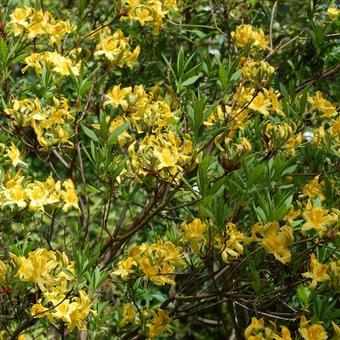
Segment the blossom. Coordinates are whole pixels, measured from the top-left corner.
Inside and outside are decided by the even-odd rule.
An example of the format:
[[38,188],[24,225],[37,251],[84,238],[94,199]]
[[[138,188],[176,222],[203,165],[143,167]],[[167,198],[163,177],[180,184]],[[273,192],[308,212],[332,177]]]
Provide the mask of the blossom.
[[130,273],[133,273],[134,270],[131,268],[137,264],[133,257],[129,257],[125,259],[118,262],[118,269],[114,270],[111,274],[111,275],[115,275],[120,276],[123,280],[127,279]]
[[259,319],[255,318],[257,317],[252,317],[251,322],[247,327],[244,332],[244,335],[245,339],[252,339],[252,336],[256,335],[257,333],[265,328],[264,320],[263,318]]
[[140,53],[140,46],[137,46],[132,52],[129,42],[129,38],[125,36],[122,31],[118,30],[113,35],[109,35],[106,33],[102,35],[99,43],[96,48],[95,56],[99,56],[104,55],[109,61],[118,66],[121,67],[127,66],[131,69],[136,63],[138,57]]
[[243,241],[247,241],[247,239],[243,233],[239,231],[237,227],[234,223],[228,222],[225,228],[225,239],[221,240],[218,236],[216,239],[218,248],[221,250],[221,256],[224,262],[227,263],[229,262],[229,257],[237,258],[244,253],[244,248],[241,242]]
[[[294,237],[292,228],[288,224],[281,228],[277,222],[272,222],[264,225],[260,223],[255,224],[252,229],[252,240],[260,243],[262,247],[268,251],[269,253],[273,254],[276,259],[282,263],[285,264],[291,261],[291,253],[289,247],[294,241]],[[257,233],[259,233],[261,237],[257,237]]]
[[300,325],[299,332],[303,339],[306,340],[325,340],[329,337],[321,324],[314,324],[310,325],[305,316],[302,316],[300,321]]
[[312,105],[314,109],[323,113],[322,118],[331,118],[337,115],[336,108],[326,99],[325,99],[320,91],[317,91],[314,97],[308,97],[308,100]]
[[322,191],[321,185],[320,184],[322,183],[319,183],[319,177],[321,176],[317,176],[311,180],[308,184],[306,184],[303,190],[303,194],[307,196],[312,199],[315,198],[319,197],[321,201],[325,200],[325,197]]
[[5,280],[7,271],[7,267],[5,263],[4,262],[0,260],[0,284]]
[[146,325],[146,326],[148,330],[148,337],[152,339],[164,333],[164,332],[168,332],[172,333],[171,329],[169,326],[170,321],[171,323],[171,319],[164,310],[160,309],[159,308],[156,312],[152,310],[152,318]]
[[264,50],[268,49],[266,39],[264,33],[261,29],[257,29],[250,25],[244,24],[237,27],[236,30],[231,33],[232,38],[237,47],[246,48],[252,48],[256,50]]
[[309,230],[313,229],[317,231],[320,236],[326,231],[328,226],[334,223],[339,219],[336,213],[329,214],[327,210],[322,207],[312,207],[310,202],[306,206],[305,210],[302,214],[305,221],[301,228],[301,232],[304,233]]
[[330,277],[327,273],[329,267],[327,264],[323,264],[319,263],[315,255],[313,254],[311,255],[310,266],[310,271],[306,272],[302,274],[304,277],[312,279],[312,281],[310,285],[311,289],[316,287],[317,283],[322,282],[329,281]]
[[131,324],[136,324],[138,320],[136,320],[137,316],[136,310],[135,309],[132,305],[131,303],[128,303],[124,305],[123,311],[122,313],[123,317],[120,322],[119,325],[120,327],[124,327],[124,325],[128,322],[133,323]]
[[271,103],[269,99],[268,100],[264,94],[264,93],[261,92],[256,95],[256,96],[251,102],[249,105],[249,109],[250,109],[259,113],[260,113],[265,116],[268,116],[270,112]]
[[207,225],[197,218],[196,218],[191,222],[190,223],[184,222],[181,225],[181,226],[183,230],[183,240],[189,242],[192,246],[193,249],[195,253],[199,253],[199,242],[204,241],[206,241],[204,234],[207,228]]

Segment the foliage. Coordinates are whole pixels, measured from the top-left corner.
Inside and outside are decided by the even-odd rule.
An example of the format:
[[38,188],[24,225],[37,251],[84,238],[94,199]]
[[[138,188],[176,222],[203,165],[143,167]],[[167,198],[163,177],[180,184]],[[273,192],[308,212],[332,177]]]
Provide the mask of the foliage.
[[334,1],[200,0],[130,0],[24,1],[8,0],[0,8],[0,209],[0,339],[70,338],[111,339],[167,338],[172,339],[340,339],[338,296],[340,291],[339,190],[339,157],[340,123],[335,101],[339,98],[339,36],[340,10]]

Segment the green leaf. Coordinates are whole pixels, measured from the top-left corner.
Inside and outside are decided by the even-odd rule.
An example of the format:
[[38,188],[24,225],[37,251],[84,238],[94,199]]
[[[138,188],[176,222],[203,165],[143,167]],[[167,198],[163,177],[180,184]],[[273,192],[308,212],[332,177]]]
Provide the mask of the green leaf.
[[181,86],[185,87],[193,84],[201,77],[201,74],[195,76],[193,76],[187,79],[183,82],[182,81]]
[[96,142],[99,142],[99,140],[95,132],[84,125],[82,123],[81,126],[85,134],[92,140]]

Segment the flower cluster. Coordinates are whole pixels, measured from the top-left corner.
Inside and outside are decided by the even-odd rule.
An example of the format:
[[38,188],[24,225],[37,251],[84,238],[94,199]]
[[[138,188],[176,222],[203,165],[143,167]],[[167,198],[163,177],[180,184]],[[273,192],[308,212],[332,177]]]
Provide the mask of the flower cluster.
[[268,48],[265,35],[262,29],[257,29],[250,25],[244,24],[237,27],[235,31],[231,33],[232,38],[236,46],[245,49],[252,49],[257,51],[269,49]]
[[282,263],[285,264],[291,261],[291,252],[289,248],[292,244],[294,240],[293,230],[291,226],[287,225],[280,227],[277,222],[272,222],[264,225],[260,223],[255,224],[252,228],[252,241],[258,242],[260,245],[270,253],[273,254],[276,259]]
[[139,133],[150,130],[153,132],[162,128],[166,128],[169,124],[173,123],[176,118],[169,105],[164,99],[157,95],[157,88],[154,88],[151,92],[147,93],[142,85],[121,88],[121,85],[115,85],[106,95],[107,100],[104,103],[104,109],[108,104],[113,108],[121,108],[131,123],[131,126]]
[[204,235],[207,229],[207,224],[203,222],[199,219],[195,218],[191,223],[184,222],[180,225],[183,230],[183,235],[182,240],[186,242],[190,243],[195,253],[198,253],[200,248],[200,244],[206,242],[206,238]]
[[31,210],[36,212],[40,211],[44,211],[44,207],[48,205],[59,206],[66,212],[73,208],[79,210],[78,201],[78,197],[73,183],[71,179],[68,179],[62,182],[56,181],[50,176],[43,182],[35,180],[34,181],[30,181],[21,174],[21,172],[17,172],[15,176],[7,178],[0,186],[0,204],[1,208],[14,204],[21,208],[27,207]]
[[59,98],[53,97],[53,105],[42,105],[42,102],[38,98],[30,99],[25,99],[19,100],[15,98],[12,102],[12,108],[5,109],[5,113],[11,117],[13,125],[19,127],[32,127],[36,135],[37,140],[42,148],[47,148],[55,144],[72,143],[68,140],[71,135],[71,123],[74,119],[69,108],[67,99],[63,97]]
[[29,39],[37,38],[43,36],[48,36],[49,38],[48,43],[51,45],[55,44],[61,41],[65,36],[67,34],[71,32],[71,26],[68,20],[56,20],[50,12],[25,6],[26,7],[17,7],[10,15],[9,27],[13,32],[15,36],[26,34]]
[[163,24],[165,17],[170,10],[177,10],[177,4],[178,0],[123,0],[124,8],[127,12],[126,16],[121,19],[135,20],[139,22],[142,27],[146,25],[151,25],[153,28],[153,35],[158,35]]
[[228,222],[226,226],[223,239],[217,236],[215,239],[216,240],[218,249],[221,251],[221,256],[224,262],[226,263],[230,262],[230,257],[237,259],[241,255],[242,255],[244,251],[244,246],[243,248],[242,242],[248,242],[248,238],[240,231],[234,223]]
[[99,56],[104,55],[110,62],[116,66],[121,67],[128,66],[126,67],[132,68],[137,62],[138,57],[140,53],[140,46],[137,46],[132,52],[129,42],[129,38],[125,36],[121,30],[119,30],[112,34],[109,32],[105,32],[101,35],[99,44],[97,46],[94,55]]
[[[183,166],[191,161],[192,157],[192,142],[187,138],[178,136],[175,131],[176,116],[168,104],[164,99],[157,95],[158,89],[154,88],[149,94],[144,90],[143,86],[138,86],[122,88],[117,84],[106,95],[107,100],[104,103],[104,107],[109,105],[114,108],[121,108],[125,115],[115,118],[114,122],[121,121],[128,121],[137,134],[136,139],[129,145],[128,152],[130,159],[127,165],[127,175],[134,177],[143,177],[149,174],[155,174],[168,181],[178,181],[178,175]],[[126,133],[120,137],[120,143],[125,144],[124,140],[133,140],[134,138]],[[144,133],[146,133],[142,139],[137,138]]]
[[155,134],[148,134],[140,141],[135,141],[129,146],[128,151],[130,159],[127,165],[128,174],[133,177],[144,177],[150,175],[155,174],[164,180],[172,182],[178,182],[181,178],[183,167],[192,161],[192,142],[188,139],[183,139],[176,135],[172,130],[168,132],[159,132]]
[[33,53],[25,58],[25,63],[27,64],[22,70],[23,74],[30,67],[35,69],[38,74],[42,73],[44,67],[48,67],[55,73],[60,76],[69,76],[71,71],[75,75],[79,75],[80,67],[80,63],[75,63],[70,57],[64,56],[59,53],[55,51],[52,52],[48,51],[38,53]]
[[245,330],[244,332],[244,336],[246,340],[264,339],[283,340],[292,340],[291,334],[289,329],[285,326],[281,326],[281,332],[277,331],[277,327],[273,322],[269,327],[265,325],[265,322],[263,318],[259,319],[252,317],[251,322]]
[[269,64],[268,62],[261,60],[262,61],[257,61],[253,59],[250,59],[246,60],[242,67],[242,73],[245,78],[250,82],[256,84],[254,85],[262,86],[266,85],[271,79],[275,72],[275,71],[274,67]]
[[90,307],[91,303],[84,290],[79,290],[79,296],[69,297],[69,285],[74,279],[75,270],[74,269],[74,263],[69,260],[65,253],[56,252],[42,248],[39,248],[30,252],[27,257],[12,255],[18,266],[17,275],[22,282],[34,283],[38,286],[42,296],[37,303],[32,306],[31,312],[33,317],[38,318],[47,317],[50,322],[54,324],[60,320],[64,321],[71,332],[76,327],[79,329],[86,329],[86,320],[91,311]]
[[129,257],[118,262],[118,268],[112,272],[112,275],[117,275],[126,280],[132,274],[136,274],[139,272],[141,276],[157,285],[163,285],[168,284],[175,285],[174,279],[177,266],[185,267],[186,263],[182,258],[182,248],[175,245],[169,241],[163,241],[159,238],[156,243],[149,244],[145,243],[139,246],[135,246],[129,250]]

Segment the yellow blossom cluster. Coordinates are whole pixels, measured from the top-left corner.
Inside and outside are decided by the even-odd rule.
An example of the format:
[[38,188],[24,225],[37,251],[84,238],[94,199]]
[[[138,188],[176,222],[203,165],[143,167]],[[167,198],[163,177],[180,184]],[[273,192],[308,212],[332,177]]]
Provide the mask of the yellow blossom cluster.
[[172,182],[178,182],[182,175],[183,167],[192,160],[192,142],[188,139],[181,138],[172,131],[160,132],[153,134],[148,134],[140,141],[136,141],[131,144],[128,149],[128,153],[130,157],[127,167],[128,174],[133,177],[140,176],[145,176],[155,174],[164,180]]
[[337,19],[340,15],[340,9],[333,6],[329,6],[327,10],[327,13],[331,20],[333,20]]
[[261,114],[265,117],[267,117],[271,114],[282,116],[284,116],[281,103],[278,97],[279,97],[278,93],[271,88],[268,90],[262,87],[261,91],[256,94],[254,89],[250,88],[236,93],[236,100],[238,104],[243,103],[243,105],[249,103],[249,109],[253,111]]
[[3,208],[9,205],[15,204],[20,208],[28,207],[31,211],[44,211],[44,207],[48,205],[53,205],[61,207],[66,213],[71,207],[79,210],[78,201],[78,197],[73,183],[71,179],[68,179],[62,182],[58,181],[57,182],[50,176],[43,182],[35,180],[33,181],[29,181],[18,171],[15,176],[11,177],[7,173],[7,178],[5,178],[4,182],[0,184],[0,207]]
[[122,67],[126,66],[130,68],[133,68],[137,62],[138,57],[140,53],[140,48],[139,44],[132,52],[129,42],[129,38],[125,36],[121,30],[117,30],[113,35],[111,32],[105,32],[101,35],[99,44],[97,46],[95,51],[94,56],[99,56],[103,55],[107,59],[113,64],[118,67]]
[[283,340],[292,340],[291,334],[289,329],[285,326],[281,326],[281,332],[278,332],[277,327],[275,323],[271,323],[269,327],[265,325],[265,322],[263,318],[259,319],[252,317],[251,322],[247,327],[244,332],[244,336],[246,340],[258,340],[262,339]]
[[7,268],[6,264],[2,261],[0,259],[0,285],[5,281],[7,272]]
[[175,285],[174,278],[177,266],[185,267],[186,263],[182,258],[182,248],[175,245],[169,241],[164,241],[158,238],[157,242],[149,244],[145,243],[139,246],[135,246],[129,250],[129,257],[118,262],[118,268],[112,272],[112,275],[120,276],[124,281],[132,274],[136,274],[140,273],[141,276],[157,285],[163,285],[168,284]]
[[334,117],[338,115],[336,108],[332,103],[323,97],[323,94],[319,91],[317,91],[315,95],[316,96],[312,96],[308,97],[308,101],[312,106],[313,109],[321,113],[322,113],[321,118],[324,118],[329,119]]
[[291,226],[287,225],[280,227],[277,222],[271,222],[264,225],[259,222],[252,227],[252,240],[258,243],[265,249],[270,253],[273,254],[276,259],[282,263],[285,264],[291,261],[291,252],[289,247],[293,244],[294,240],[293,230]]
[[296,126],[292,121],[290,124],[283,122],[279,122],[275,123],[270,121],[266,121],[263,127],[262,132],[263,139],[267,145],[268,150],[277,150],[281,148],[289,155],[295,155],[295,151],[296,147],[302,143],[302,135],[300,132],[296,133]]
[[127,117],[131,123],[131,126],[136,129],[138,133],[141,133],[149,130],[154,131],[158,128],[165,128],[170,124],[175,121],[176,117],[169,105],[164,99],[157,95],[158,90],[155,86],[148,94],[142,85],[121,88],[121,85],[115,85],[106,95],[107,100],[104,103],[104,109],[107,105],[111,105],[114,109],[120,107],[126,113]]
[[26,166],[27,164],[21,160],[21,154],[19,150],[13,142],[11,142],[11,146],[7,146],[2,143],[0,143],[0,152],[2,152],[6,151],[5,156],[9,159],[12,164],[13,167],[17,167],[20,164]]
[[237,167],[242,157],[250,153],[252,149],[252,147],[248,139],[244,137],[240,138],[239,141],[235,141],[231,138],[228,137],[221,141],[222,134],[215,138],[215,144],[218,150],[221,151],[220,157],[220,161],[224,168],[230,168]]
[[26,7],[17,7],[10,15],[9,27],[13,32],[15,36],[26,34],[29,39],[33,39],[38,37],[45,36],[45,35],[49,37],[48,43],[52,45],[57,43],[61,41],[65,36],[67,34],[71,32],[71,26],[68,20],[56,20],[50,12],[25,6]]
[[71,123],[74,119],[69,108],[67,99],[63,97],[59,98],[53,97],[53,105],[42,105],[41,101],[37,98],[31,99],[16,99],[12,100],[12,108],[5,109],[5,113],[12,118],[12,125],[20,127],[32,127],[36,135],[37,140],[42,148],[47,148],[52,145],[66,143],[73,144],[68,140],[70,137]]
[[328,335],[323,326],[319,323],[310,324],[310,321],[307,320],[305,316],[302,316],[300,322],[299,332],[301,336],[304,340],[324,340],[328,339]]
[[232,39],[236,46],[245,49],[260,50],[264,50],[268,49],[265,35],[262,29],[258,29],[248,24],[244,24],[237,27],[236,30],[231,33]]
[[338,221],[340,212],[334,208],[331,213],[326,209],[321,206],[314,206],[310,199],[308,201],[302,214],[305,221],[301,228],[301,233],[305,235],[307,231],[311,230],[315,230],[319,235],[323,235],[327,231],[328,227],[334,224]]
[[191,223],[184,222],[180,225],[183,231],[183,235],[182,240],[186,242],[190,243],[195,253],[198,253],[200,248],[200,244],[206,242],[206,239],[204,235],[207,229],[207,224],[203,222],[198,218],[195,218]]
[[249,121],[249,111],[240,107],[235,108],[231,106],[227,105],[217,105],[217,106],[204,122],[204,125],[209,128],[219,125],[223,126],[226,125],[228,129],[228,137],[233,137],[239,129],[243,129]]
[[268,83],[271,79],[275,72],[275,70],[273,66],[272,66],[267,62],[263,60],[258,61],[250,58],[251,59],[246,59],[242,67],[242,73],[245,78],[249,81],[257,85],[263,86]]
[[323,282],[327,281],[331,278],[330,277],[327,272],[329,268],[328,264],[323,264],[319,263],[314,253],[311,255],[310,264],[310,269],[309,271],[302,274],[303,276],[307,278],[312,279],[312,281],[310,285],[311,288],[315,288],[319,282]]
[[70,75],[70,71],[75,75],[79,75],[80,67],[80,63],[75,63],[70,57],[64,56],[59,53],[55,51],[51,52],[52,51],[47,51],[39,53],[33,53],[25,58],[25,62],[27,65],[21,70],[24,74],[29,67],[33,67],[38,74],[42,73],[44,67],[49,67],[55,73],[60,76],[66,76]]
[[134,138],[126,132],[119,137],[120,145],[124,145],[127,141],[131,142],[133,140],[128,149],[128,155],[131,157],[127,164],[127,175],[134,177],[146,176],[149,174],[155,174],[166,180],[173,181],[177,181],[179,172],[182,170],[184,165],[191,161],[192,143],[188,138],[180,137],[175,133],[175,128],[176,116],[166,101],[158,95],[158,87],[153,88],[148,94],[142,86],[127,87],[123,88],[119,85],[115,85],[106,95],[107,100],[104,103],[104,107],[109,105],[114,108],[120,108],[124,111],[124,115],[116,117],[112,122],[116,127],[121,122],[126,121],[130,123],[131,128],[135,130],[138,135],[145,133],[144,137],[140,140]]
[[128,322],[132,324],[139,324],[140,322],[137,318],[137,313],[135,309],[131,303],[126,303],[123,308],[122,313],[123,318],[120,320],[119,325],[120,327],[124,327]]
[[248,238],[240,231],[234,223],[228,222],[225,228],[224,238],[216,237],[215,239],[217,243],[217,247],[221,250],[221,255],[224,262],[227,263],[230,261],[228,257],[237,258],[244,253],[244,248],[241,242],[247,242]]
[[64,321],[71,332],[75,327],[82,329],[86,329],[86,319],[91,311],[89,298],[83,290],[79,290],[79,296],[69,297],[69,284],[74,278],[75,271],[74,267],[74,263],[69,260],[66,254],[45,249],[46,248],[37,248],[36,250],[29,252],[28,257],[12,255],[13,260],[18,264],[17,275],[21,281],[25,282],[34,283],[38,286],[42,296],[37,303],[32,306],[31,312],[33,317],[40,318],[47,317],[50,322],[55,324],[60,320]]
[[318,198],[322,201],[326,199],[325,198],[323,191],[323,187],[324,183],[322,180],[320,183],[320,177],[319,175],[315,177],[304,186],[303,191],[303,195],[309,198],[310,199]]
[[171,319],[165,311],[159,308],[155,311],[151,310],[152,318],[146,325],[146,327],[148,331],[148,337],[149,339],[153,339],[157,337],[166,332],[170,333],[171,335],[172,331],[169,325],[171,321]]
[[164,19],[170,10],[178,10],[177,4],[178,0],[122,0],[123,4],[123,8],[127,10],[127,15],[121,19],[135,20],[139,22],[142,27],[146,25],[151,25],[153,28],[153,35],[158,35],[160,31],[161,26],[163,25]]

